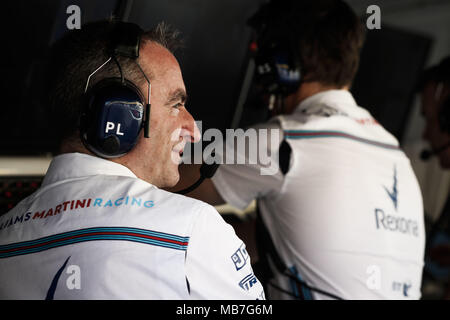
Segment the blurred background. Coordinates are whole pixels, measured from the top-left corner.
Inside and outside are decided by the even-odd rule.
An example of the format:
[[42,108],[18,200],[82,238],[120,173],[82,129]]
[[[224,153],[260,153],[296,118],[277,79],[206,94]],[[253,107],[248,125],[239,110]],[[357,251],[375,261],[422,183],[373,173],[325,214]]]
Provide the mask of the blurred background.
[[[166,21],[181,31],[187,47],[175,55],[179,59],[189,97],[188,108],[196,120],[202,120],[203,129],[242,127],[265,120],[267,111],[248,103],[246,76],[249,64],[249,47],[252,31],[246,24],[247,19],[266,1],[260,0],[165,0],[42,0],[38,1],[16,0],[4,4],[2,19],[6,20],[2,32],[4,57],[1,61],[3,102],[0,111],[0,215],[10,209],[20,200],[38,188],[56,147],[52,135],[52,124],[44,115],[41,99],[44,86],[44,73],[51,44],[67,31],[66,22],[70,15],[66,9],[71,5],[77,5],[81,11],[81,24],[114,16],[122,20],[137,23],[144,29],[149,29],[161,21]],[[370,14],[366,12],[368,5],[378,5],[381,11],[381,29],[367,30],[366,40],[362,53],[360,67],[351,90],[358,104],[368,109],[381,124],[399,139],[401,146],[410,158],[422,189],[427,223],[432,224],[441,212],[449,190],[449,173],[442,170],[435,157],[426,162],[420,159],[420,152],[428,146],[422,138],[424,121],[421,115],[419,98],[414,89],[422,70],[427,67],[439,63],[442,58],[450,54],[450,0],[346,0],[365,23]],[[431,278],[423,287],[423,299],[440,297],[442,287]]]

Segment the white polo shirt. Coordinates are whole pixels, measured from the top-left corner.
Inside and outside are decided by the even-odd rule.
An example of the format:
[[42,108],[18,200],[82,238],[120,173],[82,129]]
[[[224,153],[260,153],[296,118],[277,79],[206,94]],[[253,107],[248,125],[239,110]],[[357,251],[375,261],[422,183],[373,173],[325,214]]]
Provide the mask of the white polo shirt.
[[[221,165],[213,178],[213,182],[221,195],[228,203],[242,209],[257,197],[261,215],[279,254],[292,273],[312,287],[323,290],[344,299],[419,299],[422,273],[425,238],[423,209],[421,192],[409,160],[399,148],[397,140],[389,133],[364,109],[358,106],[349,92],[342,90],[330,90],[310,97],[302,102],[291,115],[280,116],[265,124],[256,127],[282,131],[280,141],[284,138],[292,149],[288,174],[284,175],[278,170],[275,175],[261,175],[261,165]],[[277,275],[278,286],[299,296],[298,288],[288,278]],[[304,298],[326,299],[330,297],[302,288]],[[278,144],[272,144],[269,151],[273,161],[278,163]],[[275,290],[269,290],[268,298],[289,298]]]
[[263,288],[253,273],[248,255],[242,242],[214,208],[200,201],[164,191],[137,178],[128,168],[113,162],[83,154],[72,153],[55,157],[39,190],[19,203],[14,209],[0,217],[0,299],[264,299]]

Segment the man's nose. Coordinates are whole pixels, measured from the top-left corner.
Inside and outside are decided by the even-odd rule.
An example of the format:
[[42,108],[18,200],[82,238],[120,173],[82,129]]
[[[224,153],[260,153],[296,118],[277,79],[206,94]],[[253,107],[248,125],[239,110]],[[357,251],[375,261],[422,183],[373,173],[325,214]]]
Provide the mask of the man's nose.
[[188,135],[188,139],[191,143],[195,143],[200,141],[201,137],[201,133],[198,127],[196,122],[192,116],[187,110],[184,123],[183,130],[184,135]]

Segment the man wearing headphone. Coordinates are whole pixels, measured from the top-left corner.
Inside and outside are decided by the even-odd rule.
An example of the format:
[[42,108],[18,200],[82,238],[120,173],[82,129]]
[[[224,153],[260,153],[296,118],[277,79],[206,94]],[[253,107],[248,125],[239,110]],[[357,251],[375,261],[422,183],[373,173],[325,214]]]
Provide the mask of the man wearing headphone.
[[0,298],[5,299],[264,299],[263,288],[253,273],[245,246],[214,208],[202,202],[159,189],[177,184],[180,155],[186,142],[199,140],[199,131],[186,107],[186,92],[178,62],[171,52],[177,44],[176,33],[161,24],[151,31],[143,32],[136,24],[106,21],[89,24],[70,32],[55,44],[50,62],[50,106],[55,134],[61,141],[60,154],[53,159],[40,189],[22,201],[0,219]]
[[[250,21],[258,33],[256,64],[256,76],[272,97],[273,106],[282,114],[253,128],[280,131],[279,143],[273,145],[267,143],[269,150],[262,151],[279,164],[279,169],[274,175],[261,175],[264,164],[222,164],[212,179],[208,179],[197,189],[188,195],[216,204],[225,202],[244,210],[252,200],[256,198],[259,211],[256,229],[259,262],[263,262],[261,270],[270,270],[274,275],[263,276],[269,298],[326,299],[419,299],[425,241],[422,198],[419,186],[408,159],[399,147],[398,141],[373,118],[368,111],[357,105],[349,90],[358,67],[360,50],[363,42],[363,26],[349,6],[341,0],[331,1],[274,1],[263,7]],[[240,152],[230,147],[225,152]],[[183,168],[189,176],[193,170]],[[259,147],[266,142],[259,140]]]
[[[425,150],[421,156],[425,161],[432,156],[437,156],[442,169],[450,169],[450,56],[445,58],[438,64],[426,70],[423,75],[419,88],[421,93],[422,107],[422,113],[425,119],[425,129],[423,133],[423,138],[428,141],[431,147],[431,151]],[[442,296],[450,300],[450,198],[449,196],[439,217],[435,220],[428,233],[427,238],[427,262],[425,269],[432,279],[436,279],[447,286]]]
[[428,158],[432,155],[438,156],[441,167],[445,169],[450,168],[450,56],[442,60],[440,64],[430,68],[424,72],[423,78],[420,86],[422,102],[422,112],[426,122],[426,126],[423,135],[424,139],[430,142],[432,150],[423,154],[421,158]]

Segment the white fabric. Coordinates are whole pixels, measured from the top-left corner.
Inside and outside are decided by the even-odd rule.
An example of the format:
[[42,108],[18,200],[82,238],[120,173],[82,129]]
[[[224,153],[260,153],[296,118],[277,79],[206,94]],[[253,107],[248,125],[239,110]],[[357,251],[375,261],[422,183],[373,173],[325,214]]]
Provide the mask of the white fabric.
[[[257,196],[261,214],[279,254],[288,267],[311,286],[320,289],[344,299],[418,299],[421,295],[420,290],[422,273],[425,237],[421,191],[408,159],[398,147],[398,141],[379,125],[365,109],[358,107],[350,93],[343,90],[330,90],[310,97],[302,102],[291,115],[275,118],[267,126],[273,128],[276,123],[283,133],[292,150],[289,173],[285,176],[280,172],[272,176],[259,175],[258,165],[222,165],[212,180],[220,194],[229,204],[244,209],[253,198]],[[279,285],[292,293],[296,290],[285,277],[278,276]],[[327,296],[306,290],[305,295],[317,299],[329,299]],[[267,292],[269,298],[289,298],[272,290]],[[277,159],[279,145],[272,146],[273,159]]]
[[[253,273],[245,247],[230,225],[226,224],[214,208],[202,202],[162,190],[139,179],[128,169],[120,164],[87,155],[74,153],[61,155],[53,160],[41,187],[38,191],[22,201],[12,210],[0,218],[0,299],[43,299],[47,297],[57,299],[253,299],[264,298],[263,290]],[[44,239],[21,247],[16,243]]]

